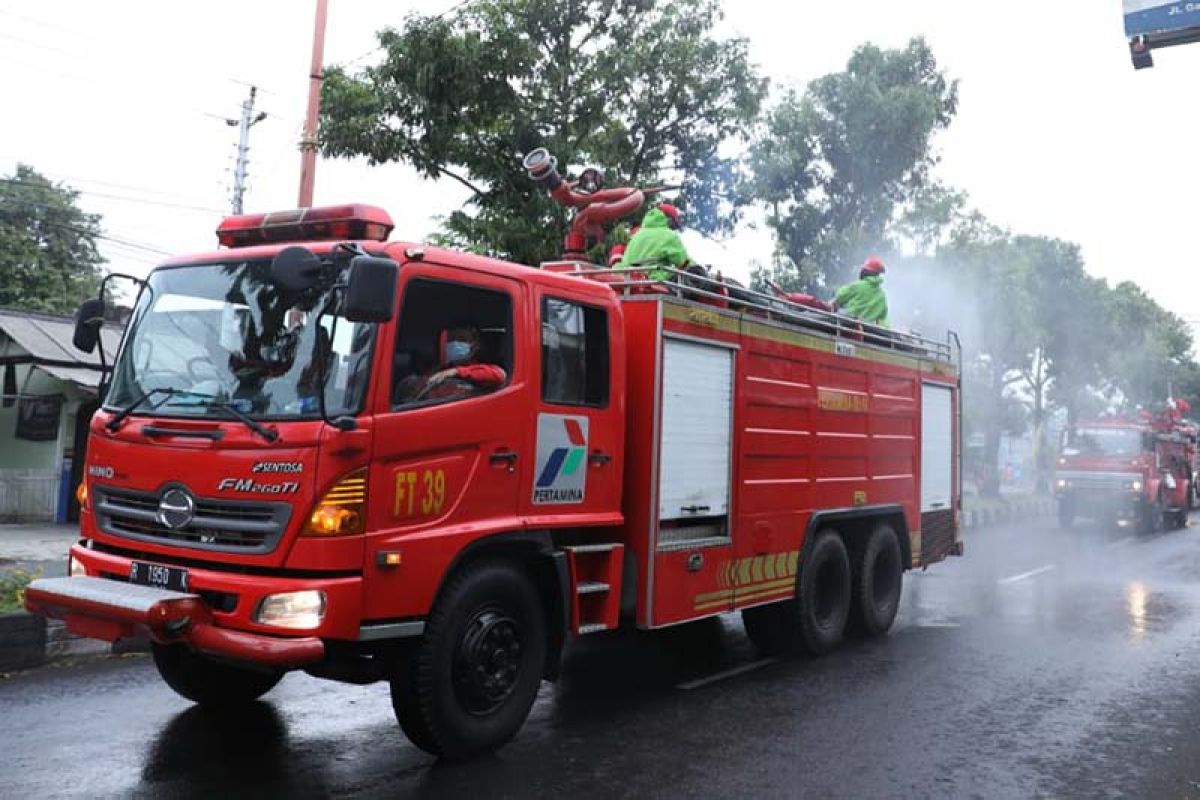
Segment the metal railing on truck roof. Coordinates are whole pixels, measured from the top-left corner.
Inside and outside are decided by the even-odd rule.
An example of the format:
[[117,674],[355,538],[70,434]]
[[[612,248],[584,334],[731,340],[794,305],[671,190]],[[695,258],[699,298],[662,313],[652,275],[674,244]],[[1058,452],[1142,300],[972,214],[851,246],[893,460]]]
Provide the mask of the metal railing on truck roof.
[[675,297],[695,301],[714,308],[782,322],[829,335],[855,345],[864,344],[909,355],[934,359],[957,365],[961,357],[961,345],[957,345],[957,338],[951,331],[944,342],[867,323],[849,316],[804,305],[739,286],[706,275],[669,268],[653,268],[656,272],[669,274],[665,279],[651,278],[646,270],[638,269],[592,267],[576,262],[573,269],[562,271],[606,284],[621,297],[650,296]]

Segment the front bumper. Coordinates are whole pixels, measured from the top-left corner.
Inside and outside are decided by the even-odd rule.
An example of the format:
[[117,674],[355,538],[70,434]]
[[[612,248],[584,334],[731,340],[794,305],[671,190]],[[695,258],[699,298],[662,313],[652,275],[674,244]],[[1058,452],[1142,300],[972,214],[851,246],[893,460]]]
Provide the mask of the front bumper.
[[143,633],[159,644],[185,643],[198,652],[213,656],[283,668],[297,667],[318,662],[324,657],[324,644],[318,637],[280,638],[217,627],[208,607],[199,596],[94,577],[78,576],[36,580],[25,591],[25,606],[32,613],[64,620],[69,631],[79,635],[111,641]]
[[[328,640],[358,640],[360,631],[362,600],[361,575],[305,577],[225,571],[217,564],[175,563],[170,559],[138,556],[136,560],[188,568],[188,595],[126,583],[134,557],[75,544],[70,555],[85,570],[86,576],[35,581],[26,592],[26,607],[32,612],[64,620],[72,633],[109,641],[142,634],[159,643],[181,643],[210,655],[284,668],[303,666],[322,660]],[[267,595],[310,589],[320,590],[326,594],[326,612],[318,625],[310,630],[291,630],[255,622],[253,613]]]

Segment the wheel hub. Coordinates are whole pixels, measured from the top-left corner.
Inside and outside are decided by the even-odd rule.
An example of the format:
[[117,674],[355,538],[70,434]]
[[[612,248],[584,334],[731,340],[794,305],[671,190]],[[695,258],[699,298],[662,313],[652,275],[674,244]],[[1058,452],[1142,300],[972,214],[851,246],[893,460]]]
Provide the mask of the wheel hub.
[[465,627],[455,652],[454,669],[454,688],[466,710],[477,715],[488,714],[500,706],[515,691],[523,649],[520,628],[516,621],[498,609],[485,609],[475,613]]

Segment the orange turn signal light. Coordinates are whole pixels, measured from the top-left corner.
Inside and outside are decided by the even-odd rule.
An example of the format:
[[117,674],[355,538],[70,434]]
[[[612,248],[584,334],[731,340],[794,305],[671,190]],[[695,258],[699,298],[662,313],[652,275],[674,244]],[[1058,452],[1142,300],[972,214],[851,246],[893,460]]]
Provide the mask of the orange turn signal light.
[[366,478],[367,474],[366,469],[360,469],[346,475],[331,487],[313,509],[301,535],[326,537],[361,534],[365,528],[365,513],[367,494]]
[[77,487],[75,491],[75,498],[82,509],[87,510],[89,509],[88,502],[89,496],[86,481],[82,481]]

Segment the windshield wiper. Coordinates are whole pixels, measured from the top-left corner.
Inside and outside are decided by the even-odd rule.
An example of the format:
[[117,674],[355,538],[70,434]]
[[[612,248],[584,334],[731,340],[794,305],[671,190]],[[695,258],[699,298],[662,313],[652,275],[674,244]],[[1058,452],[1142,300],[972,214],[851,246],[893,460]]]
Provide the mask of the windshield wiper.
[[[165,394],[169,397],[173,396],[181,391],[173,388],[166,387],[153,389],[147,391],[127,406],[123,408],[111,419],[106,423],[106,427],[109,431],[114,432],[118,429],[123,421],[127,418],[140,406],[146,401],[158,394]],[[157,404],[152,408],[158,408]]]
[[269,442],[273,443],[279,439],[278,431],[263,425],[236,408],[227,401],[215,400],[208,404],[206,408],[217,408],[225,411],[235,418],[242,422],[255,433],[261,436]]
[[278,431],[268,428],[236,408],[228,401],[209,394],[180,390],[176,394],[190,395],[209,401],[198,403],[172,403],[171,406],[198,406],[206,409],[219,409],[225,411],[232,417],[243,423],[255,433],[272,443],[279,439]]

